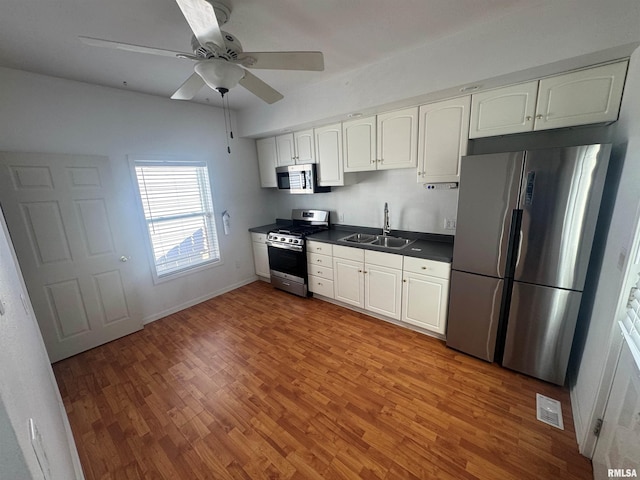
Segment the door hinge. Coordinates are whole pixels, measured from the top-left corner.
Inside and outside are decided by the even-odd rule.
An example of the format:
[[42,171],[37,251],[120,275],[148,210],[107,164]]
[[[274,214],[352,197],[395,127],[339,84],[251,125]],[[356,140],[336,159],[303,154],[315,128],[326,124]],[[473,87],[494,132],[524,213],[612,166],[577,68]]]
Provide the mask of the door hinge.
[[601,431],[603,424],[603,419],[599,418],[595,423],[595,426],[593,430],[593,434],[597,437],[598,437]]

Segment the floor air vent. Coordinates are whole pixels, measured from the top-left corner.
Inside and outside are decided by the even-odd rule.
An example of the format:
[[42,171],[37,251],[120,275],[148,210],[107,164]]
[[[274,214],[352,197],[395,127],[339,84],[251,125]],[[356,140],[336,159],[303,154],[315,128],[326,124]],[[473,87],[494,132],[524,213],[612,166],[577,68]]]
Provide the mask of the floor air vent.
[[564,430],[561,406],[560,402],[540,394],[536,394],[537,418],[540,421],[548,424],[560,429]]

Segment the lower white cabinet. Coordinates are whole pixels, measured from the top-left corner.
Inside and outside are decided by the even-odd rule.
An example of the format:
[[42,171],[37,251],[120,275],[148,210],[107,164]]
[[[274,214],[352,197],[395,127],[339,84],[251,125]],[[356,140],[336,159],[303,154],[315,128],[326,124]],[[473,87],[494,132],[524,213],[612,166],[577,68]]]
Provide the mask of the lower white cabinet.
[[332,254],[332,245],[325,243],[312,241],[308,241],[307,246],[308,290],[319,295],[334,299],[334,280]]
[[258,233],[251,233],[252,239],[252,243],[255,271],[256,275],[266,278],[270,278],[270,272],[268,256],[268,249],[266,243],[266,235]]
[[448,303],[450,268],[450,264],[415,258],[405,257],[402,293],[403,298],[402,321],[428,330],[440,334],[445,334]]
[[402,280],[402,256],[381,252],[365,250],[348,247],[334,246],[333,252],[334,280],[335,299],[376,313],[400,320],[401,310]]
[[318,294],[367,311],[410,324],[440,335],[445,335],[451,265],[447,263],[358,248],[309,241],[307,245],[308,255],[309,290]]

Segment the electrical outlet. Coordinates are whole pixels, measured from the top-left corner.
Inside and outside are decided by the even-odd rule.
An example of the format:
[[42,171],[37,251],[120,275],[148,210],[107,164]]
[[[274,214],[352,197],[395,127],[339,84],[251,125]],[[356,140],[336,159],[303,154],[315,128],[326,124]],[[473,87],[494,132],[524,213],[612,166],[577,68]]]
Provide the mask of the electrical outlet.
[[444,221],[444,228],[447,230],[455,230],[456,228],[456,219],[452,218],[445,218]]
[[343,221],[344,223],[344,213],[340,213],[342,212],[338,213],[338,221],[342,223]]

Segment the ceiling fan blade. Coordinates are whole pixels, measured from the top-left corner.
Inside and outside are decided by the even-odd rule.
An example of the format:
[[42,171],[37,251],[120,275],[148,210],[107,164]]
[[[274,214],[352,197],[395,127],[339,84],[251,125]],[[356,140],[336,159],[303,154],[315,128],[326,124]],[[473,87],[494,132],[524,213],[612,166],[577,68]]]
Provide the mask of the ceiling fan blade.
[[254,75],[245,70],[245,75],[239,82],[239,84],[269,104],[275,103],[283,98],[283,95],[274,89]]
[[185,81],[171,97],[171,99],[180,100],[189,100],[193,98],[200,90],[205,84],[204,80],[198,75],[199,74],[194,73]]
[[212,44],[224,49],[225,47],[225,42],[221,32],[213,6],[205,0],[176,0],[176,1],[191,29],[201,45],[205,46]]
[[324,71],[324,61],[322,52],[302,52],[292,51],[290,52],[244,52],[240,54],[237,61],[246,67],[260,69],[293,70]]
[[190,58],[195,57],[191,54],[187,53],[170,51],[156,48],[136,45],[89,37],[79,36],[78,38],[85,44],[93,46],[103,47],[117,49],[134,52],[171,57],[173,58],[180,57]]

